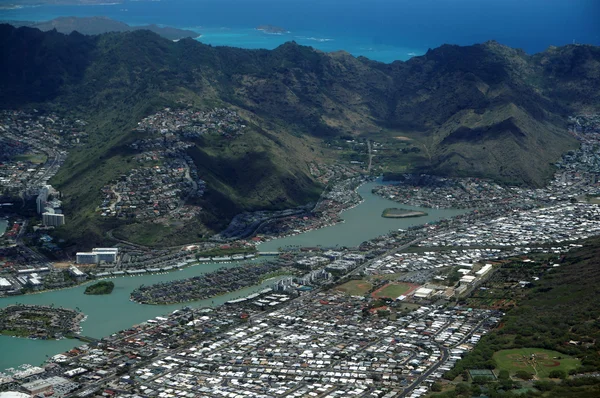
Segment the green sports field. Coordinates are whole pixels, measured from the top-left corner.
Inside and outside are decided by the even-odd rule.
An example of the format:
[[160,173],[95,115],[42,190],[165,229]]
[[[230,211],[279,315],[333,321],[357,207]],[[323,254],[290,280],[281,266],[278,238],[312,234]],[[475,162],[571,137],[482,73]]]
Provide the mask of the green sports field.
[[46,162],[48,157],[44,154],[38,153],[26,153],[28,154],[19,155],[15,156],[15,160],[24,161],[28,161],[32,163],[41,164]]
[[397,283],[390,283],[384,286],[373,293],[373,297],[378,298],[390,298],[395,299],[402,295],[404,295],[414,289],[414,285],[399,282]]
[[524,348],[520,349],[501,350],[493,354],[493,358],[496,362],[498,370],[508,370],[511,374],[517,371],[522,370],[529,372],[540,378],[544,378],[548,377],[549,373],[554,370],[561,370],[566,372],[579,366],[580,360],[555,351],[536,348]]
[[370,282],[363,280],[352,280],[339,286],[335,290],[340,291],[352,296],[363,296],[374,286]]

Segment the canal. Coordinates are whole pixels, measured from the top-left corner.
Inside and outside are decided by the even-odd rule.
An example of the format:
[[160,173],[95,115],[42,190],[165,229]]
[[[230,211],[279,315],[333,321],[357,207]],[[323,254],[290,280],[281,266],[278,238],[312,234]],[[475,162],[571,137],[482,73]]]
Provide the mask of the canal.
[[[82,325],[82,335],[99,338],[130,327],[135,324],[169,313],[184,306],[180,304],[161,306],[142,305],[130,301],[129,296],[132,291],[142,284],[146,285],[196,276],[213,271],[221,267],[236,267],[240,262],[202,264],[166,274],[111,278],[115,286],[111,295],[92,296],[84,295],[85,286],[30,295],[10,297],[0,299],[0,308],[15,303],[38,305],[53,305],[58,307],[79,308],[88,318]],[[276,251],[279,247],[294,246],[320,246],[324,247],[347,246],[357,246],[362,242],[387,233],[391,230],[404,229],[409,227],[452,217],[465,212],[465,210],[447,209],[428,209],[401,205],[373,194],[370,190],[378,184],[372,181],[361,186],[358,191],[364,200],[359,205],[342,213],[345,222],[333,226],[267,242],[259,246],[260,251]],[[39,366],[47,357],[63,352],[81,344],[76,340],[42,341],[0,336],[0,371],[26,363]],[[219,305],[231,299],[242,297],[262,289],[275,281],[271,280],[260,285],[214,298],[191,303],[192,307]],[[381,217],[383,210],[390,207],[398,207],[428,212],[427,216],[403,219],[393,219]]]

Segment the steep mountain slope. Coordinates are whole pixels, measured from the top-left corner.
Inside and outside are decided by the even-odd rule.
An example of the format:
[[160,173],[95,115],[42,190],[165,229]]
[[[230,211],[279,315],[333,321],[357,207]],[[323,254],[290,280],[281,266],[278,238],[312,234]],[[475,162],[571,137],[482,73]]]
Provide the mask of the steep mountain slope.
[[481,175],[509,182],[523,182],[539,186],[552,172],[548,165],[567,147],[574,144],[565,138],[564,116],[571,112],[561,101],[553,101],[529,81],[545,78],[533,58],[518,50],[510,49],[491,41],[485,44],[463,47],[446,45],[404,63],[397,62],[389,66],[399,89],[396,94],[395,108],[390,118],[394,127],[418,131],[433,171],[440,174]]
[[577,143],[566,133],[565,116],[581,110],[598,110],[600,103],[598,96],[600,49],[590,46],[568,46],[532,56],[493,42],[466,47],[446,45],[403,63],[382,64],[342,52],[326,54],[291,42],[270,51],[207,46],[189,38],[173,43],[147,31],[108,34],[91,37],[0,25],[0,53],[5,60],[0,69],[0,108],[28,106],[66,110],[89,120],[90,143],[74,152],[54,181],[67,197],[67,210],[75,219],[70,228],[95,240],[108,228],[91,215],[101,187],[131,167],[127,144],[136,138],[131,131],[142,118],[162,108],[184,103],[200,109],[218,106],[235,108],[248,120],[252,131],[243,138],[227,145],[212,142],[197,144],[193,158],[213,189],[201,205],[209,211],[194,231],[218,230],[238,211],[262,208],[281,208],[306,202],[317,197],[319,189],[308,173],[307,163],[322,156],[318,142],[322,137],[375,134],[384,140],[407,135],[421,149],[422,159],[411,169],[442,174],[483,176],[505,181],[541,185],[552,173],[551,163]]

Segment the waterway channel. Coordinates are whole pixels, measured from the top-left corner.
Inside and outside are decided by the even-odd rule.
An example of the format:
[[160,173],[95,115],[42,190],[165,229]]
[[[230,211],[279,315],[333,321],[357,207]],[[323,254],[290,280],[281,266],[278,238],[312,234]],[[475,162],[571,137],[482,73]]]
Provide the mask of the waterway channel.
[[[148,285],[164,281],[182,279],[207,273],[222,267],[237,267],[241,262],[203,264],[189,267],[182,270],[164,274],[116,277],[111,279],[116,286],[110,295],[84,295],[85,286],[78,286],[73,288],[28,295],[8,297],[0,299],[0,308],[16,303],[34,305],[53,305],[57,307],[78,308],[88,317],[82,324],[82,335],[98,338],[103,337],[161,315],[167,314],[186,305],[180,304],[158,306],[138,304],[129,300],[130,292],[142,284]],[[80,341],[66,339],[55,341],[33,340],[0,335],[0,371],[26,363],[34,365],[40,365],[46,358],[65,351],[82,344]],[[213,298],[190,303],[189,306],[196,307],[219,305],[229,300],[248,295],[273,284],[276,280],[267,280],[263,284]]]
[[[88,318],[82,325],[82,335],[99,338],[130,327],[135,324],[169,313],[184,306],[180,304],[161,306],[142,305],[130,301],[129,296],[132,291],[142,284],[146,285],[196,276],[224,267],[239,266],[239,261],[231,263],[213,263],[194,266],[166,274],[112,278],[115,287],[111,295],[91,296],[83,294],[85,286],[30,295],[0,298],[0,308],[15,303],[38,305],[53,305],[58,307],[79,308]],[[347,246],[357,246],[362,242],[387,233],[391,230],[404,229],[413,226],[448,218],[465,212],[464,210],[448,209],[426,209],[402,205],[403,208],[428,212],[428,216],[406,219],[390,219],[381,217],[383,210],[390,207],[400,207],[397,203],[372,194],[371,190],[378,183],[372,182],[363,185],[357,190],[364,200],[359,205],[342,213],[345,222],[332,226],[264,243],[259,246],[260,251],[276,251],[279,247],[294,246],[320,246],[324,247]],[[39,366],[47,357],[63,352],[81,344],[76,340],[42,341],[0,336],[0,371],[26,363]],[[188,304],[193,307],[219,305],[229,300],[247,295],[260,290],[274,282],[272,279],[260,285],[214,298]]]
[[[433,209],[402,205],[390,200],[381,197],[372,193],[372,189],[382,183],[379,181],[362,184],[357,191],[363,199],[362,203],[355,207],[345,211],[340,215],[344,222],[327,227],[269,241],[258,246],[259,251],[264,252],[276,251],[280,248],[291,247],[327,247],[346,246],[351,247],[359,245],[363,242],[388,233],[393,230],[406,229],[411,226],[434,222],[446,218],[450,218],[466,212],[465,210],[455,209]],[[411,218],[382,218],[384,209],[398,207],[405,209],[427,212],[427,216]]]

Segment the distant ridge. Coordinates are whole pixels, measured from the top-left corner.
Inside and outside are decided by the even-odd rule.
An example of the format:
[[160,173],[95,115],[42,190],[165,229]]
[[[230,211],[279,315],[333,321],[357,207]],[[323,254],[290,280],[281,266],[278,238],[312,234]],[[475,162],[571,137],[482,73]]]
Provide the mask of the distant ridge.
[[5,21],[16,27],[26,26],[44,31],[49,31],[55,29],[60,33],[69,34],[75,31],[85,35],[95,35],[112,32],[123,32],[139,30],[149,30],[169,40],[179,40],[185,38],[196,38],[201,35],[193,31],[169,27],[162,27],[154,24],[138,26],[131,26],[125,23],[102,16],[88,17],[60,17],[47,21],[38,22],[24,21]]

